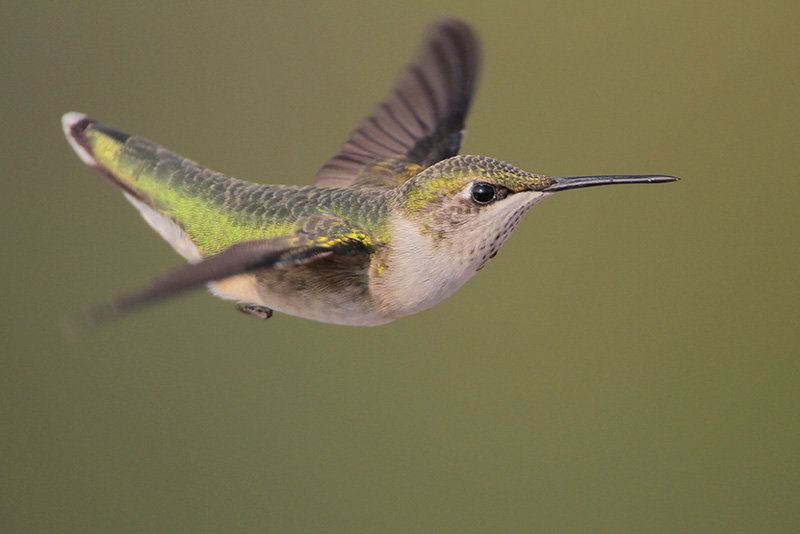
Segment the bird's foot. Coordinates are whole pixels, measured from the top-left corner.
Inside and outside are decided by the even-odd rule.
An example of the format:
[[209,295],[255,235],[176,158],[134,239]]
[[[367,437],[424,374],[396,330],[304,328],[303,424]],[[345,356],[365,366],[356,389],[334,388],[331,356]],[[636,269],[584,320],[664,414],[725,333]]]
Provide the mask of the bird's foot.
[[273,314],[273,310],[265,306],[242,302],[236,303],[236,309],[241,312],[251,315],[264,320],[269,319]]

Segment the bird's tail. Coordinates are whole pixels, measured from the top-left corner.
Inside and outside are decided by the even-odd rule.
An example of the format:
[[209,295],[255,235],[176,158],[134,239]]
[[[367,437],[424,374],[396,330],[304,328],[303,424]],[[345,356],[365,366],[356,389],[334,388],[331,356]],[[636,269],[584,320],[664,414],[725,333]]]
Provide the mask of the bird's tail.
[[[197,261],[229,245],[230,235],[212,230],[227,217],[223,207],[226,190],[242,182],[208,169],[147,140],[124,133],[114,128],[101,124],[82,114],[71,112],[62,117],[64,131],[71,146],[85,163],[99,172],[124,193],[130,202],[134,204],[149,224],[182,255],[191,261]],[[215,235],[226,241],[218,243],[210,239]]]

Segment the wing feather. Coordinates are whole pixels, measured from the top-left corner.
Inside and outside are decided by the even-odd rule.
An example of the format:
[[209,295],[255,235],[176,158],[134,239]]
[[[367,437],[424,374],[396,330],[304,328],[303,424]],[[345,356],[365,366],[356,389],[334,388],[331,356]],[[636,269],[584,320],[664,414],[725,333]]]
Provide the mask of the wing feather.
[[424,168],[458,153],[465,120],[474,92],[479,66],[479,46],[477,38],[471,28],[460,20],[448,19],[438,24],[415,61],[404,72],[391,95],[377,106],[372,115],[363,121],[342,146],[340,152],[323,165],[316,176],[315,186],[344,187],[359,183],[395,186],[407,177],[408,172],[393,176],[374,175],[375,169],[386,169],[381,163],[388,160],[393,161],[392,168],[401,168],[404,161],[411,168]]
[[[296,222],[296,233],[275,238],[236,243],[216,254],[196,263],[187,264],[156,279],[139,291],[120,297],[97,306],[81,317],[70,322],[69,329],[76,334],[115,319],[137,308],[204,286],[209,283],[239,275],[269,269],[284,269],[306,264],[338,254],[369,254],[370,241],[366,235],[348,226],[340,219],[330,216],[318,216]],[[332,229],[337,228],[336,232],[321,234],[308,233],[304,227]]]

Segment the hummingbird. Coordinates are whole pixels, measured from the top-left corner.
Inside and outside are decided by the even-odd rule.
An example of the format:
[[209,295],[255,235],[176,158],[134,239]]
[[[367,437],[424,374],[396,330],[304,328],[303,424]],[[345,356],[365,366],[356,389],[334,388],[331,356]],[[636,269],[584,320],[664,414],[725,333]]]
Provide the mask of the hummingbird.
[[142,289],[93,308],[83,319],[87,325],[96,325],[144,305],[205,285],[220,298],[237,301],[236,309],[266,320],[276,311],[327,323],[363,326],[379,325],[428,309],[454,293],[494,257],[529,209],[546,197],[564,190],[611,184],[671,182],[679,179],[668,175],[610,175],[553,177],[527,172],[505,162],[485,156],[458,154],[478,75],[481,49],[475,32],[461,20],[445,19],[435,24],[415,60],[402,72],[394,89],[351,134],[338,152],[318,170],[313,186],[264,185],[242,181],[211,170],[147,140],[124,133],[73,111],[62,116],[65,136],[79,157],[122,191],[143,217],[188,263],[156,279]]

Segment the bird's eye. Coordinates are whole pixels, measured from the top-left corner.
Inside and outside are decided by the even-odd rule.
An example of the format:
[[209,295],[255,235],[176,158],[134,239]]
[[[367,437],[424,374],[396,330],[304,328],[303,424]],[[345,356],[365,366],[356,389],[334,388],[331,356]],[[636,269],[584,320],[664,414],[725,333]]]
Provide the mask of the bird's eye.
[[496,190],[491,184],[480,182],[473,185],[471,192],[472,197],[475,202],[479,204],[486,204],[495,199]]

